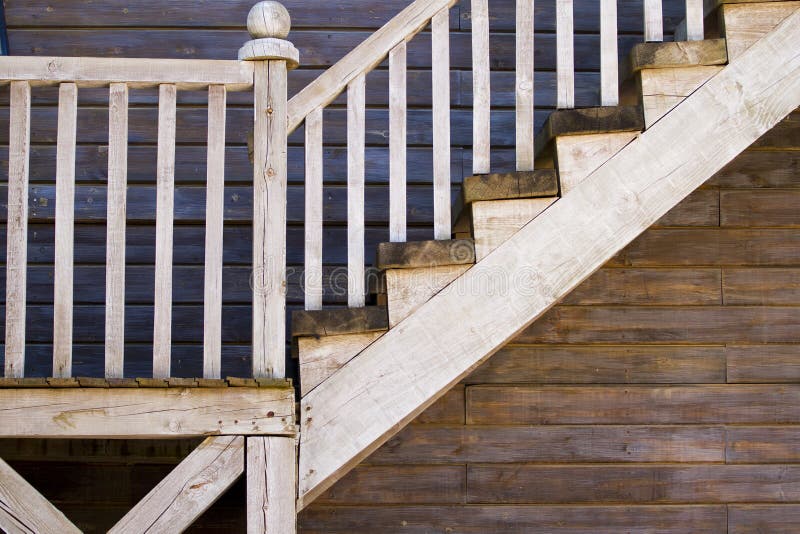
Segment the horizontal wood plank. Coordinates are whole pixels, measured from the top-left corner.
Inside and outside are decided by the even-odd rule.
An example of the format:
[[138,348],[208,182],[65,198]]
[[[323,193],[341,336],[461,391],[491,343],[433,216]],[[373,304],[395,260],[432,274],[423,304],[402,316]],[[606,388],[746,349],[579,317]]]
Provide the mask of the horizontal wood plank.
[[562,345],[517,346],[508,344],[463,381],[468,384],[484,384],[488,383],[507,384],[523,383],[540,384],[585,384],[672,383],[676,384],[699,383],[724,383],[726,370],[725,352],[722,346],[691,347],[665,346],[607,345],[598,346]]
[[454,426],[410,425],[365,460],[366,464],[409,464],[430,463],[434,464],[479,463],[559,463],[720,462],[725,461],[725,433],[722,427],[692,426],[679,427],[669,426],[477,426]]
[[227,434],[265,434],[294,435],[294,394],[292,388],[154,389],[73,389],[32,389],[20,390],[0,389],[0,398],[4,407],[0,415],[0,429],[3,437],[107,437],[124,438],[173,437]]
[[727,381],[734,383],[796,383],[800,381],[800,345],[756,345],[754,346],[730,346],[726,348],[727,374]]
[[700,385],[664,387],[660,386],[512,386],[472,386],[467,388],[467,420],[469,424],[649,424],[792,423],[800,422],[800,385],[784,385],[777,387],[770,385]]
[[792,504],[785,505],[738,505],[728,506],[728,531],[732,534],[756,534],[762,532],[768,532],[772,534],[790,534],[795,531],[800,521],[800,505]]
[[726,429],[726,450],[725,454],[727,463],[761,464],[782,463],[798,463],[800,459],[800,427],[796,426],[731,426]]
[[580,503],[685,503],[690,504],[768,502],[794,502],[800,495],[800,466],[792,465],[754,466],[746,465],[671,466],[559,466],[555,467],[524,465],[507,466],[489,465],[469,465],[468,470],[468,503],[532,503],[555,504]]

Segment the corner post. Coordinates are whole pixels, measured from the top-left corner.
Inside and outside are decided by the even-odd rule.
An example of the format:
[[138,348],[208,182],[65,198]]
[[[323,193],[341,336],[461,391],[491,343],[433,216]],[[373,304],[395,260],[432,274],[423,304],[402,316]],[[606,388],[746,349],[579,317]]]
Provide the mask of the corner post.
[[255,118],[254,128],[253,241],[253,378],[285,378],[285,306],[286,284],[286,208],[287,186],[287,71],[299,66],[299,54],[296,48],[286,40],[291,26],[290,14],[279,2],[261,1],[253,7],[248,16],[247,25],[251,38],[239,51],[239,61],[255,61],[254,96]]

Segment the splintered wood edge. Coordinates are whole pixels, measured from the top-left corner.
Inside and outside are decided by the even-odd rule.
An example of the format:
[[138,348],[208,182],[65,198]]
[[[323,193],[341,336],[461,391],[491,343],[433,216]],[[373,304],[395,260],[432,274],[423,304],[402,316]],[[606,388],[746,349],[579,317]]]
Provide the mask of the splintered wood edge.
[[293,311],[291,324],[292,328],[292,337],[312,337],[358,333],[374,331],[388,330],[388,309],[384,306],[370,306],[361,308],[347,308],[310,311]]
[[437,240],[400,243],[379,243],[376,254],[376,266],[381,269],[403,269],[453,265],[471,264],[475,262],[475,256],[474,243],[472,239],[456,239],[452,240]]

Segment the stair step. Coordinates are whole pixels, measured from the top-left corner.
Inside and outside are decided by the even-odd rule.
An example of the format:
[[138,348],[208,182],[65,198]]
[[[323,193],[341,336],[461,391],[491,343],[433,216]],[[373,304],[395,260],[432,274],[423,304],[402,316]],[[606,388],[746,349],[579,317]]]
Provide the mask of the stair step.
[[471,264],[463,265],[448,265],[410,269],[387,269],[386,274],[386,298],[388,307],[390,328],[392,328],[412,313],[423,304],[469,269]]
[[554,169],[543,169],[539,170],[470,176],[464,179],[462,184],[460,193],[453,206],[453,231],[458,236],[471,233],[471,205],[476,202],[549,197],[554,197],[558,195],[559,186],[557,174]]
[[702,66],[723,65],[728,62],[726,39],[706,39],[708,40],[697,41],[642,43],[635,45],[620,70],[620,78],[622,82],[626,82],[638,72],[644,69],[671,68]]
[[554,140],[560,136],[610,133],[617,132],[641,132],[646,128],[641,107],[633,105],[622,105],[620,106],[610,106],[560,110],[551,113],[534,142],[537,166],[548,167],[554,167]]
[[296,339],[299,362],[301,396],[305,395],[335,372],[350,360],[385,333],[384,331],[377,331],[320,337],[301,337]]
[[475,260],[475,247],[472,239],[456,239],[452,240],[435,240],[400,243],[380,243],[377,248],[375,267],[381,269],[411,269],[450,265],[458,265],[473,264]]
[[294,311],[292,315],[292,337],[315,337],[350,334],[388,330],[388,315],[387,308],[382,306],[368,306],[360,308],[345,308],[308,311]]

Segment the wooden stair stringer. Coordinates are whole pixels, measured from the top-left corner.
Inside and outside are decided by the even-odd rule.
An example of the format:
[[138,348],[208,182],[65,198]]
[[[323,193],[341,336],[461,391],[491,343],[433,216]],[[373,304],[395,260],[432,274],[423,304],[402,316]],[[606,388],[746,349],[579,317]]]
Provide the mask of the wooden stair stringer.
[[[298,508],[305,507],[351,469],[604,264],[610,258],[800,105],[800,11],[787,19],[583,181],[551,207],[354,358],[302,399]],[[517,283],[516,289],[502,295],[492,293],[491,277],[500,273]]]

